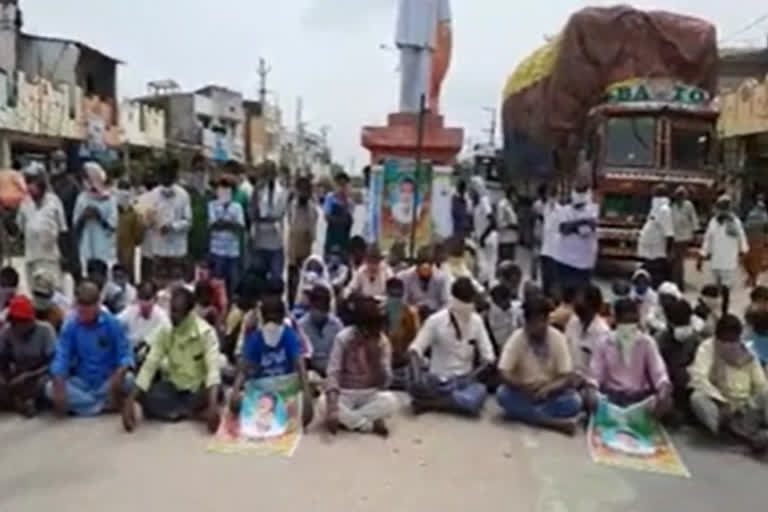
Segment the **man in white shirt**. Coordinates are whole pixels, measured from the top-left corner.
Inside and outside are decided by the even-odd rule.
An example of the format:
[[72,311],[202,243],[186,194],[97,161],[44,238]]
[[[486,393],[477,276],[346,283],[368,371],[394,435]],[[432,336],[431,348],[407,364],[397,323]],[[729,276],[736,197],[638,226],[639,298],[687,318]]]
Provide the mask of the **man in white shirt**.
[[382,298],[386,296],[386,283],[394,275],[391,269],[383,257],[377,245],[370,245],[366,252],[364,265],[355,271],[344,295],[348,297],[357,294],[370,297],[378,298]]
[[540,198],[534,206],[537,217],[536,222],[539,226],[541,244],[539,252],[539,264],[541,272],[541,279],[542,289],[545,295],[552,297],[557,279],[557,264],[555,257],[559,240],[559,212],[561,207],[557,198],[557,190],[554,186],[549,189],[545,186],[540,192]]
[[138,287],[138,301],[126,307],[117,317],[124,329],[127,337],[137,355],[143,355],[146,350],[146,345],[151,338],[152,333],[161,328],[170,328],[171,322],[167,312],[156,303],[157,289],[152,281],[145,281]]
[[591,192],[586,181],[577,183],[571,195],[571,203],[561,208],[557,215],[559,237],[554,257],[557,262],[558,282],[562,288],[570,287],[581,289],[590,283],[597,260],[598,248],[597,228],[599,213],[598,207],[592,200]]
[[686,257],[689,249],[694,241],[695,234],[699,228],[699,221],[695,206],[688,198],[688,194],[687,189],[683,186],[679,186],[675,191],[671,206],[672,218],[674,229],[674,248],[671,260],[672,270],[671,279],[680,287],[681,291],[685,289],[684,267]]
[[715,283],[721,287],[723,315],[729,313],[730,297],[730,289],[735,285],[739,270],[740,257],[744,256],[749,249],[745,232],[741,221],[731,210],[731,200],[729,196],[723,194],[717,201],[715,205],[715,216],[709,223],[707,230],[705,234],[698,264],[698,271],[702,268],[703,260],[709,258]]
[[473,227],[473,238],[477,245],[477,279],[483,286],[487,287],[493,278],[498,263],[498,236],[495,216],[491,200],[484,179],[479,176],[474,176],[471,181],[470,196],[472,205]]
[[667,188],[663,185],[656,185],[653,190],[653,195],[650,212],[641,231],[638,243],[638,257],[645,261],[644,266],[651,275],[653,288],[657,288],[660,284],[669,280],[670,270],[669,256],[670,258],[675,234],[672,213]]
[[61,286],[61,264],[60,239],[67,231],[67,224],[62,202],[56,195],[48,190],[44,167],[38,163],[33,163],[24,170],[24,177],[27,185],[28,195],[19,206],[16,221],[24,236],[24,253],[26,265],[26,278],[30,284],[34,275],[40,271],[45,271],[54,276],[56,287]]
[[588,376],[592,355],[596,347],[610,336],[611,331],[607,323],[600,315],[603,303],[602,291],[595,285],[591,285],[580,292],[577,296],[573,315],[566,326],[565,335],[568,342],[574,369],[578,374],[584,377]]
[[147,214],[148,235],[151,239],[151,248],[154,259],[153,266],[156,277],[167,280],[171,268],[183,264],[188,254],[188,235],[191,227],[192,219],[191,203],[189,195],[183,187],[177,183],[178,173],[178,164],[172,162],[167,164],[160,172],[160,185],[152,190],[148,199],[149,207]]
[[[476,288],[469,278],[458,278],[451,287],[451,301],[448,307],[429,317],[409,349],[413,377],[410,390],[413,408],[416,413],[432,410],[455,412],[474,417],[479,414],[487,396],[487,387],[478,379],[495,362],[495,353],[481,317],[475,310]],[[426,371],[424,359],[429,349],[430,355]],[[476,366],[475,362],[479,355],[480,364]]]
[[253,245],[257,257],[270,279],[282,279],[284,268],[284,247],[283,226],[288,205],[288,196],[287,192],[277,179],[277,167],[272,161],[264,165],[264,182],[254,192],[251,198],[250,210],[249,214],[252,223]]
[[497,209],[497,220],[499,244],[498,253],[498,261],[510,261],[514,262],[516,259],[516,247],[519,241],[519,230],[517,213],[515,209],[517,192],[515,186],[509,186],[506,192],[506,196],[499,203]]

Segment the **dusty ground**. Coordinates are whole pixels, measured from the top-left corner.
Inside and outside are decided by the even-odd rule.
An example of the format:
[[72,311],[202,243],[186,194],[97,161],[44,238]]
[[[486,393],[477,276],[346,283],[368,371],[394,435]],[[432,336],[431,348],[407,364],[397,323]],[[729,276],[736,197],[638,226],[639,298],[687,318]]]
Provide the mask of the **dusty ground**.
[[[673,509],[679,512],[719,512],[764,509],[768,494],[766,464],[750,460],[739,447],[716,448],[692,431],[676,435],[676,444],[693,477],[689,480],[608,468],[591,463],[583,434],[573,439],[517,425],[502,424],[497,418],[498,410],[491,400],[481,421],[471,421],[440,415],[410,416],[406,410],[392,421],[392,436],[387,440],[346,434],[333,439],[316,432],[306,435],[293,459],[207,454],[205,436],[197,425],[162,425],[145,423],[135,435],[122,434],[117,417],[60,421],[48,416],[28,422],[14,416],[0,416],[0,512],[19,512],[103,510],[111,512],[160,511],[208,512],[243,506],[251,509],[394,512],[434,511],[447,512],[497,508],[525,512],[661,512]],[[735,299],[735,310],[743,310],[747,295],[741,291]],[[695,284],[705,279],[704,275],[693,278]]]

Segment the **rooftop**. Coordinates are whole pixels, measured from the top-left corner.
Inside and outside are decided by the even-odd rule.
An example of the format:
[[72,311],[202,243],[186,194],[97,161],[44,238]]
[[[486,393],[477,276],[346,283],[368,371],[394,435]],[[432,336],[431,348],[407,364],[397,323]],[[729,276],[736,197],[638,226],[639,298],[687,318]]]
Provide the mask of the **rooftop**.
[[22,33],[21,36],[24,38],[50,42],[54,42],[64,44],[69,44],[77,46],[79,49],[89,51],[98,54],[103,58],[111,61],[117,64],[125,64],[125,62],[110,56],[95,48],[79,41],[71,39],[56,37],[35,35],[37,34]]

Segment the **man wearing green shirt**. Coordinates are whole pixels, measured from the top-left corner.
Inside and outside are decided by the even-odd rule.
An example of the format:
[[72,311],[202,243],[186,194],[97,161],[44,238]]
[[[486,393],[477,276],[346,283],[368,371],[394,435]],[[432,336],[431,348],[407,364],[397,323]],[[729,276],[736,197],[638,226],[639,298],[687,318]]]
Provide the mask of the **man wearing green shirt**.
[[[135,429],[142,410],[146,412],[147,417],[165,421],[178,421],[188,418],[196,418],[205,421],[210,431],[215,433],[219,423],[218,397],[221,380],[219,358],[219,343],[215,330],[195,313],[193,293],[182,286],[172,291],[170,312],[172,327],[158,329],[149,339],[150,350],[136,380],[136,389],[126,402],[123,413],[124,428],[129,432]],[[154,379],[163,360],[167,360],[167,369],[159,379]]]

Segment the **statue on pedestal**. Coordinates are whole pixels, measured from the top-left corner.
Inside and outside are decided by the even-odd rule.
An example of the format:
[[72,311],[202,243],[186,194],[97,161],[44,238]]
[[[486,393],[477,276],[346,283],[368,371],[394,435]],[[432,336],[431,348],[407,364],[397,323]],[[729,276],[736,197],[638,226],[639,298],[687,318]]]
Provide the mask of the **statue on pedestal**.
[[395,41],[400,53],[401,84],[400,95],[400,113],[419,113],[421,95],[426,95],[428,111],[439,114],[439,99],[442,84],[450,64],[452,49],[452,36],[450,0],[400,0]]

